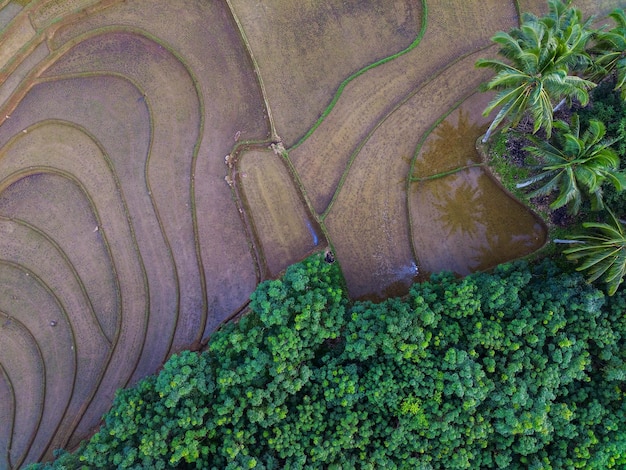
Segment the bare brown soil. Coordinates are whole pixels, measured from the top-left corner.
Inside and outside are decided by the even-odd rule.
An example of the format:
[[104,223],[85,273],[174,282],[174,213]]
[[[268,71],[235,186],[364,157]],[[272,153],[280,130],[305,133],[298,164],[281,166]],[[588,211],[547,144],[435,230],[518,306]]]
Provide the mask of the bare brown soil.
[[[119,315],[118,286],[112,267],[109,253],[103,239],[92,235],[99,223],[93,214],[86,196],[75,182],[53,173],[33,173],[18,180],[3,191],[0,197],[0,212],[7,217],[24,221],[48,234],[55,234],[55,241],[66,256],[70,264],[74,267],[84,289],[94,313],[106,338],[109,342],[113,341]],[[92,269],[96,265],[101,269]],[[66,204],[69,199],[73,204]]]
[[[44,425],[22,413],[27,398],[17,394],[7,410],[20,418],[2,431],[1,457],[9,466],[50,456],[53,448],[74,446],[94,428],[110,404],[115,391],[155,371],[171,352],[196,345],[226,318],[240,310],[259,280],[249,240],[224,177],[228,171],[223,158],[237,143],[235,138],[264,141],[269,135],[269,127],[254,70],[224,2],[189,1],[181,4],[147,2],[43,1],[25,9],[7,29],[12,31],[0,75],[0,99],[4,105],[0,129],[0,207],[17,238],[3,237],[3,259],[33,271],[47,290],[56,296],[67,320],[43,320],[48,331],[72,331],[71,337],[57,335],[73,355],[64,359],[58,375],[32,387],[32,400],[45,389]],[[49,355],[49,336],[30,328],[35,342]],[[23,391],[24,384],[14,384],[16,371],[6,369],[6,387]],[[5,349],[0,357],[3,366],[14,354]],[[7,307],[10,316],[18,312],[18,304]],[[28,244],[31,237],[41,237],[41,242]],[[21,26],[35,24],[36,32]]]
[[291,175],[282,157],[269,150],[262,151],[257,150],[245,152],[239,156],[237,178],[244,197],[243,202],[248,213],[252,215],[252,226],[261,246],[264,257],[263,261],[269,276],[275,277],[290,265],[302,259],[315,250],[326,245],[316,221],[309,214],[292,179]]
[[[619,7],[624,8],[623,2],[616,0],[575,0],[573,5],[580,9],[587,16],[595,15],[599,17],[601,16],[605,16],[614,9]],[[547,2],[540,0],[518,0],[520,7],[520,11],[525,11],[532,12],[538,15],[546,13],[548,9],[547,6]]]
[[[167,2],[134,1],[123,3],[60,29],[51,42],[58,47],[90,31],[113,26],[153,32],[161,49],[169,49],[186,68],[192,77],[201,108],[200,136],[194,147],[186,150],[192,152],[192,170],[187,187],[192,201],[188,209],[193,211],[194,245],[184,245],[188,257],[194,250],[201,263],[199,276],[202,280],[200,287],[206,287],[200,312],[196,312],[182,321],[186,333],[176,341],[176,349],[183,347],[183,338],[198,332],[204,340],[220,323],[242,307],[259,280],[256,274],[255,259],[249,247],[249,241],[228,187],[223,181],[228,171],[223,160],[236,143],[235,136],[242,140],[262,140],[268,137],[270,132],[262,97],[250,60],[241,44],[241,40],[224,2],[187,1],[184,5]],[[176,84],[168,93],[178,93]],[[167,113],[169,120],[177,117]],[[155,97],[147,96],[148,102]]]
[[[437,2],[429,4],[427,29],[418,47],[398,58],[374,69],[350,82],[330,114],[311,137],[289,153],[315,208],[321,213],[325,210],[351,157],[380,121],[410,96],[433,81],[431,88],[439,89],[437,84],[445,83],[445,79],[437,78],[452,66],[460,87],[455,90],[467,93],[483,78],[474,70],[474,62],[470,59],[465,60],[463,66],[453,65],[460,59],[489,45],[489,38],[499,29],[507,29],[516,24],[515,11],[512,4],[507,8],[497,1],[482,2],[480,6],[469,7],[467,2],[458,1],[453,4]],[[420,108],[421,119],[434,121],[447,107],[433,99]],[[409,133],[401,136],[402,139],[420,134],[418,129],[410,129],[411,123],[407,123]],[[446,100],[445,91],[435,91]]]
[[[13,361],[2,366],[7,376],[20,379],[11,382],[11,391],[9,400],[13,398],[13,412],[12,421],[6,423],[13,426],[12,438],[10,442],[11,453],[8,457],[9,464],[16,467],[22,464],[26,459],[33,442],[38,432],[42,418],[44,406],[45,374],[43,360],[35,338],[22,323],[0,312],[0,323],[2,327],[0,331],[0,341],[2,341],[3,353],[15,357],[20,357],[21,361]],[[29,430],[25,433],[16,433],[15,430]]]
[[232,0],[233,10],[240,21],[263,78],[268,99],[271,104],[277,130],[287,146],[291,146],[312,126],[331,100],[335,92],[343,80],[368,65],[402,50],[410,45],[417,36],[421,25],[422,9],[419,1],[405,1],[371,0],[366,2],[355,0],[324,2],[295,2],[291,0],[266,0],[263,5],[245,0]]
[[[37,355],[27,349],[23,351],[14,351],[20,358],[23,353],[30,356],[26,362],[15,361],[19,366],[30,369],[23,370],[23,374],[32,375],[38,372],[40,367],[43,373],[42,377],[46,392],[42,399],[40,410],[34,407],[31,412],[39,411],[41,415],[37,426],[33,426],[37,431],[28,447],[16,452],[16,456],[25,456],[25,460],[34,460],[39,457],[38,450],[46,448],[52,440],[72,398],[72,387],[68,387],[66,382],[68,377],[75,377],[77,366],[75,352],[68,345],[74,344],[73,333],[62,306],[57,298],[45,288],[32,272],[25,271],[17,266],[6,263],[0,263],[0,279],[7,295],[0,298],[0,312],[11,312],[10,316],[0,317],[0,321],[9,329],[12,324],[27,331],[36,343],[38,350]],[[20,393],[33,393],[29,390],[14,390],[19,393],[15,397],[21,397]],[[45,312],[44,316],[33,315],[33,312]],[[26,384],[13,382],[19,388]],[[38,364],[32,364],[30,360],[36,360]],[[3,337],[2,342],[4,348],[5,342]],[[10,394],[2,396],[8,398]]]
[[[340,260],[351,294],[357,297],[367,296],[373,285],[380,285],[379,297],[383,297],[385,286],[404,280],[408,283],[412,279],[406,276],[405,270],[417,264],[421,253],[413,251],[410,233],[406,189],[411,160],[420,139],[439,117],[439,111],[452,107],[456,101],[462,99],[470,87],[477,87],[481,80],[481,74],[475,74],[470,81],[464,73],[475,61],[478,55],[471,55],[447,68],[433,80],[409,95],[404,103],[387,116],[362,143],[345,174],[345,178],[337,189],[325,220],[337,256]],[[440,162],[445,156],[436,155],[435,161]],[[422,231],[422,226],[415,226],[413,230]]]

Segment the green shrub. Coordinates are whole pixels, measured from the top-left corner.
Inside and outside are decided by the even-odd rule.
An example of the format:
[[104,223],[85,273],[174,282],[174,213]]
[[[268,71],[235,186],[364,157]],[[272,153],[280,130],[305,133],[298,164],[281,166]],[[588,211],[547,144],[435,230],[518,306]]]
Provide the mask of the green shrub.
[[[591,119],[596,119],[602,121],[606,126],[607,132],[606,139],[619,139],[612,146],[616,151],[621,160],[621,169],[626,169],[626,103],[621,98],[620,93],[614,90],[615,82],[612,80],[606,80],[600,84],[592,91],[592,105],[586,107],[578,111],[582,122],[586,126]],[[604,189],[604,198],[606,205],[610,207],[619,217],[626,215],[626,194],[615,190],[612,186],[607,185]]]
[[615,82],[610,79],[599,84],[592,92],[592,104],[580,110],[579,113],[582,123],[586,126],[590,120],[594,119],[602,121],[606,125],[607,131],[607,138],[612,139],[619,139],[617,143],[613,145],[618,154],[622,156],[626,155],[626,103],[621,99],[620,94],[614,90]]

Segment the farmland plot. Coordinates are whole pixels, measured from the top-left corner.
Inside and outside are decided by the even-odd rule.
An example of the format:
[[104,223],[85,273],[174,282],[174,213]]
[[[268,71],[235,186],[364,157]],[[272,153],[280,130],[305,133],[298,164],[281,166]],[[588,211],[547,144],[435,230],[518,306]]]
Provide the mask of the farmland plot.
[[304,258],[319,246],[325,246],[319,229],[316,223],[307,212],[293,183],[291,176],[280,155],[276,155],[271,151],[251,151],[243,154],[239,160],[238,183],[242,189],[243,201],[247,211],[253,216],[251,226],[262,248],[263,258],[263,265],[269,276],[276,277],[290,265]]
[[[224,157],[236,143],[234,136],[240,132],[248,140],[266,141],[270,131],[259,86],[226,5],[221,2],[85,2],[36,2],[21,10],[8,25],[14,54],[4,60],[0,136],[0,208],[3,218],[2,261],[17,268],[5,272],[22,287],[22,296],[42,300],[30,323],[17,324],[22,307],[19,302],[1,306],[9,321],[2,335],[15,335],[14,344],[24,345],[24,361],[9,347],[2,348],[3,388],[12,391],[0,437],[2,461],[11,467],[50,456],[54,448],[74,446],[92,431],[112,401],[115,390],[154,372],[172,351],[196,346],[227,317],[239,311],[260,279],[248,238],[227,184]],[[19,284],[18,268],[58,301],[48,307],[30,284]],[[63,363],[48,367],[46,355],[59,343],[69,354],[55,357]],[[59,374],[37,373],[43,368]]]
[[[451,269],[461,274],[529,253],[543,243],[543,227],[491,179],[472,147],[487,122],[478,116],[485,102],[475,91],[486,75],[473,69],[476,58],[495,54],[489,37],[518,23],[519,8],[537,11],[543,2],[502,0],[431,2],[427,0],[305,2],[224,0],[0,0],[0,397],[0,468],[17,468],[25,463],[50,458],[57,447],[73,448],[95,429],[117,390],[155,372],[167,357],[180,349],[199,348],[220,324],[244,310],[255,285],[314,251],[332,249],[344,272],[350,295],[376,299],[405,292],[411,282],[435,270]],[[583,2],[586,12],[605,12],[620,2]],[[514,210],[519,226],[502,216]]]
[[231,0],[234,13],[238,17],[263,80],[268,99],[271,104],[278,133],[287,145],[292,145],[311,127],[327,105],[343,80],[368,65],[399,52],[410,46],[417,36],[422,20],[422,7],[418,1],[398,1],[376,0],[364,2],[357,0],[323,2],[294,2],[290,0],[273,0],[261,3],[244,0]]

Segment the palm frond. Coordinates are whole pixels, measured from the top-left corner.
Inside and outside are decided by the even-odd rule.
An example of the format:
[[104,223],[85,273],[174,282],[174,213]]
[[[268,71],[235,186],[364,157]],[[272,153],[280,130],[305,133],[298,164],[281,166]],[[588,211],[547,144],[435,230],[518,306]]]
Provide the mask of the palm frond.
[[560,178],[558,187],[559,193],[557,197],[549,206],[553,209],[557,209],[571,203],[570,213],[577,213],[581,204],[581,194],[572,170],[571,167],[566,167],[563,172],[560,173],[561,178]]
[[594,145],[602,139],[606,133],[606,127],[603,122],[595,119],[591,119],[585,132],[583,133],[582,140],[585,145],[590,146]]
[[551,178],[549,181],[539,188],[533,191],[528,195],[531,197],[536,197],[545,196],[550,194],[554,191],[558,190],[562,172],[553,173],[549,175]]
[[562,165],[567,163],[567,159],[561,150],[552,145],[551,143],[545,140],[539,139],[531,135],[526,137],[534,144],[523,149],[546,163],[541,166],[553,169],[560,168]]
[[563,144],[562,153],[565,155],[576,158],[580,156],[583,152],[585,148],[584,146],[584,142],[571,133],[567,133],[562,136],[563,140]]
[[591,211],[599,211],[605,208],[603,197],[603,193],[602,189],[599,185],[598,187],[592,190],[588,190],[588,192],[591,204]]
[[608,285],[608,294],[611,296],[616,292],[623,280],[626,273],[626,251],[621,250],[616,256],[607,273],[605,280]]
[[616,81],[615,90],[619,90],[621,93],[621,98],[626,101],[626,58],[622,58],[616,62],[615,68],[617,72],[617,77]]
[[614,20],[617,25],[617,28],[626,28],[626,12],[622,9],[614,9],[608,16]]
[[570,239],[584,242],[584,245],[577,245],[562,251],[569,260],[576,261],[583,260],[582,264],[575,269],[579,271],[587,271],[588,282],[594,282],[602,277],[608,288],[608,294],[613,295],[621,284],[626,273],[626,238],[624,234],[624,227],[609,209],[609,223],[589,222],[582,225],[590,234],[575,235]]
[[606,171],[606,179],[611,182],[611,183],[617,191],[622,191],[626,189],[626,176],[623,172],[617,171]]
[[[613,250],[606,250],[601,246],[599,247],[594,247],[595,249],[590,253],[584,255],[585,260],[577,269],[581,271],[586,270],[594,266],[614,257],[617,251]],[[568,256],[568,259],[580,259],[580,257],[572,257]],[[570,250],[564,250],[564,254],[568,254]]]
[[547,178],[553,176],[554,172],[543,172],[536,175],[531,176],[516,184],[516,188],[520,189],[531,185],[537,182]]

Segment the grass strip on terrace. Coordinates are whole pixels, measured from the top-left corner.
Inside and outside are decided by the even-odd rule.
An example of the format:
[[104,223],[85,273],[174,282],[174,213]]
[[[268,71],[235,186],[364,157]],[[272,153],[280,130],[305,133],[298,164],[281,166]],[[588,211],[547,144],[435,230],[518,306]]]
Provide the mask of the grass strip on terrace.
[[421,24],[419,32],[417,36],[411,44],[405,49],[368,65],[359,70],[342,81],[329,104],[324,110],[316,122],[295,144],[291,146],[290,150],[297,148],[312,135],[325,119],[330,114],[337,103],[347,85],[355,79],[372,69],[391,61],[409,52],[417,47],[420,43],[426,31],[428,20],[428,9],[427,0],[421,0],[422,11],[421,12]]
[[102,0],[41,0],[36,3],[35,8],[29,11],[29,16],[32,23],[37,30],[42,30],[54,22],[60,21],[63,18],[79,12],[101,1]]
[[420,2],[374,0],[367,2],[359,2],[295,3],[288,0],[269,0],[261,9],[253,3],[237,0],[229,0],[233,14],[241,26],[244,42],[258,67],[259,76],[264,86],[266,99],[272,107],[277,129],[288,147],[293,145],[325,111],[333,106],[333,95],[339,96],[346,83],[371,67],[389,60],[415,45],[423,15]]
[[[496,30],[499,24],[506,25],[514,14],[505,9],[488,22],[481,16],[485,13],[476,6],[464,5],[462,11],[467,14],[465,18],[447,5],[436,4],[429,7],[428,27],[418,47],[390,62],[369,70],[367,74],[352,82],[345,88],[341,99],[311,137],[300,146],[291,150],[289,154],[316,209],[320,212],[324,210],[347,163],[360,144],[381,120],[413,92],[436,78],[438,83],[443,80],[437,77],[462,58],[490,46],[489,35]],[[473,78],[477,76],[472,62],[467,68],[465,73]],[[470,23],[469,18],[477,24],[477,30],[465,31]],[[459,32],[467,33],[466,42],[458,40]],[[497,10],[496,2],[488,2],[489,11]]]

